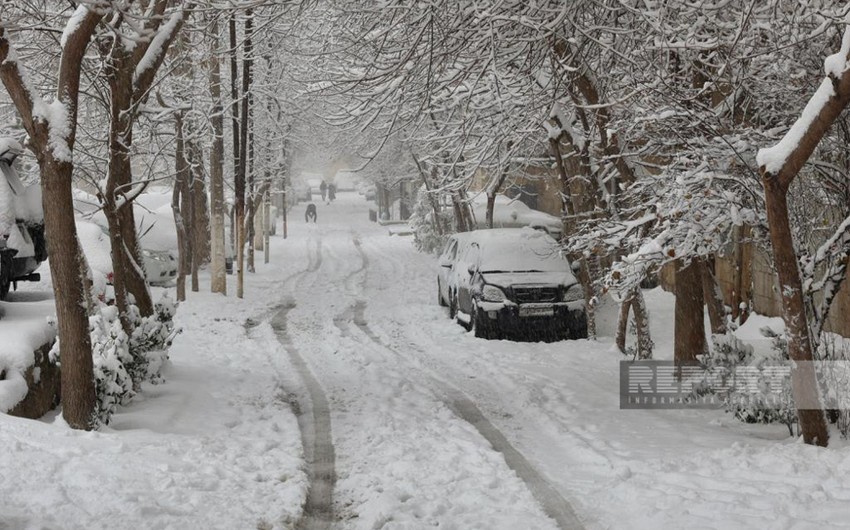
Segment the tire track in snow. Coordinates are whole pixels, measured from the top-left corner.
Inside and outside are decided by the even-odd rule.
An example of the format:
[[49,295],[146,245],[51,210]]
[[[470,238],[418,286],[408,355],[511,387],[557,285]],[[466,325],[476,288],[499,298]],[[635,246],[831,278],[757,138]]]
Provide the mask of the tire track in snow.
[[[351,321],[371,342],[401,359],[411,368],[422,374],[443,397],[443,401],[454,414],[471,425],[489,442],[493,449],[502,454],[506,463],[526,485],[545,513],[555,521],[562,530],[580,530],[585,528],[578,518],[571,504],[562,496],[483,414],[474,402],[462,391],[436,375],[429,369],[421,367],[405,353],[376,334],[369,325],[365,315],[367,301],[359,297],[348,314],[353,314]],[[346,279],[352,279],[359,272],[364,271],[359,288],[361,293],[365,291],[370,260],[364,250],[358,236],[354,236],[354,244],[363,265]],[[410,346],[422,355],[426,352],[411,342]],[[344,332],[341,316],[338,326]],[[390,260],[395,270],[395,262]]]
[[290,401],[297,418],[308,469],[309,485],[302,515],[295,528],[302,530],[312,530],[327,529],[336,519],[333,509],[333,491],[336,481],[335,460],[329,404],[324,391],[295,345],[288,330],[288,314],[296,306],[294,294],[295,286],[300,284],[302,278],[318,271],[323,264],[323,253],[322,238],[317,237],[314,253],[310,252],[308,239],[308,263],[307,268],[284,279],[286,295],[283,304],[277,308],[270,322],[278,340],[288,354],[304,385],[304,392],[295,395],[295,402]]

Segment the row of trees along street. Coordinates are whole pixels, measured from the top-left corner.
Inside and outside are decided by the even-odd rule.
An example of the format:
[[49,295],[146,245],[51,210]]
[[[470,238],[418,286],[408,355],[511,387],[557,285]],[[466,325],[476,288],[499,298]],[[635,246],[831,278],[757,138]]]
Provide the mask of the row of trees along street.
[[[41,1],[6,3],[0,16],[0,78],[16,113],[4,113],[3,133],[26,140],[39,165],[62,358],[62,401],[65,420],[74,428],[90,429],[99,422],[93,365],[89,317],[100,310],[89,292],[88,272],[75,231],[74,189],[77,184],[95,190],[108,224],[114,273],[115,302],[123,331],[131,337],[137,325],[131,315],[152,318],[157,309],[145,280],[133,203],[152,184],[173,184],[173,209],[179,244],[178,301],[185,298],[187,277],[193,291],[199,290],[198,269],[204,262],[210,262],[212,291],[225,294],[225,239],[228,211],[225,197],[232,196],[237,256],[236,296],[243,296],[244,268],[253,271],[255,246],[254,217],[267,202],[273,186],[282,188],[289,168],[294,92],[285,89],[291,74],[284,43],[298,8],[273,2],[241,2],[219,5],[214,2],[175,2],[157,0],[136,3],[91,1],[72,3]],[[230,91],[223,90],[223,65],[230,64]],[[225,129],[224,107],[232,108],[232,126]],[[227,140],[233,141],[232,159],[224,151]]]
[[[418,174],[426,191],[421,212],[431,208],[437,223],[419,230],[436,242],[445,230],[466,230],[470,225],[467,198],[471,188],[483,189],[490,199],[511,179],[536,164],[554,169],[560,177],[566,251],[579,262],[593,336],[593,309],[604,293],[611,293],[623,304],[617,344],[625,350],[628,317],[632,313],[637,334],[636,355],[650,359],[653,347],[640,285],[670,262],[676,267],[675,360],[685,363],[710,352],[702,324],[707,307],[715,335],[728,334],[746,313],[736,307],[727,313],[710,266],[739,226],[748,226],[754,243],[768,251],[778,275],[787,334],[787,355],[797,362],[824,356],[823,325],[845,276],[850,240],[846,105],[848,74],[847,6],[818,1],[805,2],[734,0],[713,3],[597,1],[557,2],[498,1],[494,2],[431,2],[426,5],[355,2],[326,6],[324,16],[334,19],[317,48],[330,56],[323,84],[342,102],[335,123],[377,132],[384,144],[398,144],[410,152],[410,174]],[[818,404],[815,374],[801,365],[792,373],[793,398],[807,408],[796,411],[805,442],[827,445],[826,416]],[[443,196],[454,205],[452,218],[443,217]],[[822,216],[811,216],[813,204],[821,205]],[[421,237],[423,247],[438,246]]]
[[[752,243],[767,252],[778,275],[789,358],[801,362],[825,356],[824,326],[846,274],[850,243],[850,128],[844,111],[850,98],[848,6],[825,0],[726,0],[715,2],[612,0],[375,1],[231,2],[153,0],[140,3],[27,1],[6,5],[0,18],[0,74],[40,168],[59,324],[65,418],[76,428],[90,428],[94,395],[87,315],[78,308],[87,299],[84,267],[74,231],[71,182],[83,178],[96,188],[108,220],[116,273],[116,300],[125,330],[131,331],[130,299],[144,316],[155,310],[143,278],[132,203],[152,181],[173,182],[173,208],[181,246],[178,298],[185,296],[187,276],[198,291],[198,267],[209,260],[213,291],[224,293],[225,196],[233,197],[238,297],[243,295],[244,270],[254,270],[254,217],[265,198],[312,155],[344,146],[361,154],[362,166],[388,183],[406,176],[421,182],[416,224],[418,245],[424,250],[434,250],[448,233],[473,228],[469,198],[480,189],[487,195],[490,225],[496,195],[527,173],[542,169],[559,176],[565,251],[580,267],[592,338],[595,334],[593,311],[603,296],[611,295],[621,304],[618,347],[651,359],[653,346],[641,286],[671,262],[676,269],[675,359],[683,363],[715,352],[702,327],[706,308],[716,337],[730,333],[744,318],[747,308],[725,307],[711,265],[735,231],[746,225]],[[796,413],[806,443],[827,445],[827,418],[847,423],[846,417],[807,406]],[[816,374],[800,367],[792,373],[795,402],[818,403]],[[638,336],[633,347],[626,345],[630,319]],[[146,174],[133,174],[135,160],[145,161]]]

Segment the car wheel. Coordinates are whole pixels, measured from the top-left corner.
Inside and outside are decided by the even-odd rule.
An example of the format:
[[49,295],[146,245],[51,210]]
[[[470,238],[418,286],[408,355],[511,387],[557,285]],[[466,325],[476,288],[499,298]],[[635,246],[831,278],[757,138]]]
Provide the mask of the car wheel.
[[584,312],[578,312],[573,319],[568,328],[568,332],[567,334],[570,339],[584,339],[588,338],[588,328],[586,316]]
[[475,337],[485,339],[491,339],[492,335],[489,324],[482,316],[476,306],[473,306],[470,325],[472,331]]
[[449,318],[453,320],[456,319],[458,310],[457,305],[456,297],[450,293],[449,296]]
[[439,278],[437,281],[437,293],[438,305],[442,307],[446,307],[447,305],[445,301],[441,295],[441,286]]
[[5,300],[10,290],[11,282],[11,277],[13,257],[11,252],[2,252],[0,255],[0,299]]

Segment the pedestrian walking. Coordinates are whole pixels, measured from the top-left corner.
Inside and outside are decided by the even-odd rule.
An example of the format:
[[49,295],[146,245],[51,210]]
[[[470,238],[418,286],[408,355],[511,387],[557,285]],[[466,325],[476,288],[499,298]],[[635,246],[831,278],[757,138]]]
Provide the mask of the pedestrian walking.
[[336,184],[332,183],[328,185],[328,203],[332,202],[335,198],[336,188]]
[[323,180],[320,185],[320,190],[323,203],[324,202],[325,202],[328,189],[328,187],[327,183]]

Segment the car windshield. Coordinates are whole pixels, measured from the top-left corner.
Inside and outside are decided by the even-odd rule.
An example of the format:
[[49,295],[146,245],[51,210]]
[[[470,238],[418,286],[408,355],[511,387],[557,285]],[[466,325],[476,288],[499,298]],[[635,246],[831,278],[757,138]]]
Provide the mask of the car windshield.
[[547,236],[502,238],[481,243],[481,253],[480,270],[485,273],[508,272],[570,272],[569,262],[561,256],[556,242]]

